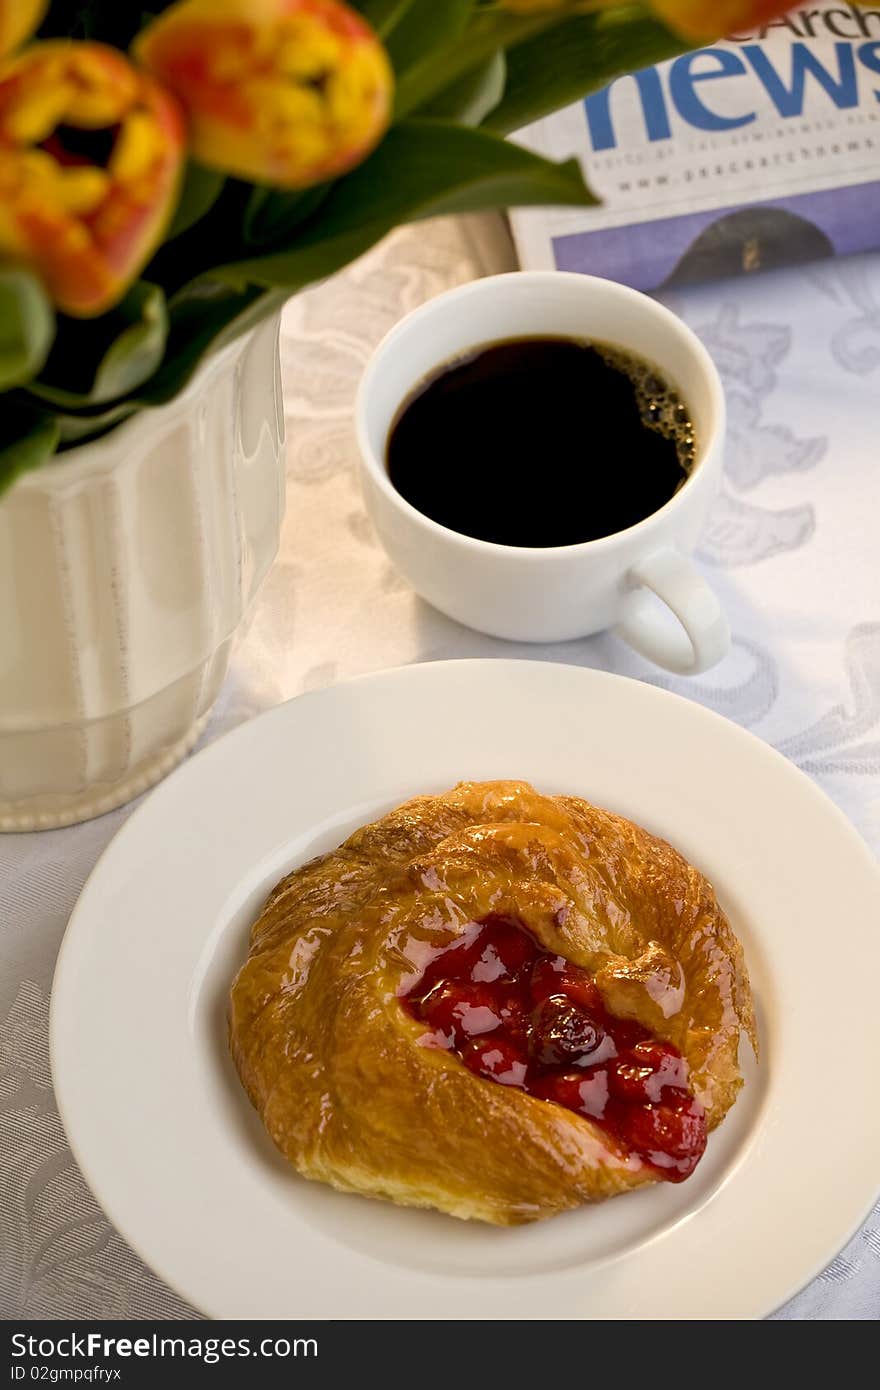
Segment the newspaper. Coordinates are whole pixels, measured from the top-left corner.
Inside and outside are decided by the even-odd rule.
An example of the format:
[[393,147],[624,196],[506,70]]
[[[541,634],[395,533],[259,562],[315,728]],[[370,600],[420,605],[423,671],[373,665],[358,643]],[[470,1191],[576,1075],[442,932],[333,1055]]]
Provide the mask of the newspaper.
[[523,130],[516,139],[554,160],[577,156],[602,205],[588,209],[530,209],[513,212],[511,220],[522,267],[574,270],[606,276],[643,289],[654,289],[880,247],[880,9],[837,4],[795,8],[786,18],[618,80],[589,98]]

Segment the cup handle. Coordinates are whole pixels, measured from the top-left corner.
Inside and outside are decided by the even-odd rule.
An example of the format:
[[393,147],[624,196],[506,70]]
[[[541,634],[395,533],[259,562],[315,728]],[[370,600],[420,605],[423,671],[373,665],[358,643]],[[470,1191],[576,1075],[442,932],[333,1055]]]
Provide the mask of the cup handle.
[[[716,596],[688,559],[675,549],[661,548],[633,565],[627,576],[633,586],[625,597],[622,616],[614,631],[642,656],[677,674],[695,675],[715,665],[726,653],[730,644],[729,625]],[[664,623],[651,600],[650,593],[660,599],[677,618],[680,627],[677,631]]]

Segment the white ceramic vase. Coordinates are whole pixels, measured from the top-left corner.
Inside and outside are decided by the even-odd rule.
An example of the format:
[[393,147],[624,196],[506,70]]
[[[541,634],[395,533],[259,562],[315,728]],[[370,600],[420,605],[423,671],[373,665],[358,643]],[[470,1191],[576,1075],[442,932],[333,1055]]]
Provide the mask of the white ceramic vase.
[[99,815],[133,798],[167,773],[192,748],[225,677],[233,645],[277,550],[284,498],[283,419],[278,350],[278,319],[273,317],[205,362],[185,391],[166,406],[141,412],[105,437],[60,456],[48,466],[21,477],[0,500],[0,831],[18,831],[61,826]]

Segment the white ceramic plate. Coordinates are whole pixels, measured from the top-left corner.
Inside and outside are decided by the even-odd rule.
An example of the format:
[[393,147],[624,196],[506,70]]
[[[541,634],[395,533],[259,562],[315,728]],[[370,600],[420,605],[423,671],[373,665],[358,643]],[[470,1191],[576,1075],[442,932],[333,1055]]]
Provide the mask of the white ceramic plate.
[[[875,995],[880,972],[880,876],[866,848],[836,808],[798,771],[753,736],[693,703],[640,683],[587,669],[529,662],[467,661],[412,666],[306,695],[242,726],[194,758],[152,794],[113,840],[83,891],[62,946],[52,1000],[52,1063],[58,1101],[73,1151],[107,1214],[142,1257],[185,1298],[211,1317],[752,1318],[772,1311],[822,1268],[857,1227],[872,1203],[880,1172],[880,1108],[874,1102],[880,1057]],[[545,791],[579,793],[664,835],[710,877],[745,947],[759,1010],[762,1063],[745,1058],[747,1085],[690,1182],[643,1191],[525,1228],[501,1230],[339,1193],[299,1179],[276,1153],[238,1085],[225,1045],[225,999],[262,898],[280,876],[413,793],[444,790],[459,779],[526,778]]]

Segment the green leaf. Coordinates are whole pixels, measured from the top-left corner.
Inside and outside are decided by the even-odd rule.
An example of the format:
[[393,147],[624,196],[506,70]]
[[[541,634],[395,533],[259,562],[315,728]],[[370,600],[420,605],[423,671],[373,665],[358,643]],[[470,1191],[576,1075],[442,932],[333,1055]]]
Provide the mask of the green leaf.
[[389,34],[412,4],[414,0],[361,0],[361,3],[354,3],[352,7],[361,12],[378,34],[383,38]]
[[420,110],[420,115],[453,120],[469,126],[480,125],[494,108],[498,106],[504,96],[506,80],[506,62],[504,53],[499,51],[478,68],[466,74]]
[[74,409],[104,404],[132,392],[153,374],[162,359],[168,330],[168,320],[164,293],[158,286],[142,281],[135,284],[115,308],[106,314],[91,320],[60,319],[58,334],[41,379],[30,383],[29,391],[41,400],[66,409]]
[[88,441],[103,434],[136,412],[140,407],[135,401],[129,400],[106,409],[93,412],[66,413],[62,410],[56,411],[54,418],[59,430],[59,446],[61,450]]
[[58,425],[52,416],[13,402],[4,401],[0,415],[2,419],[2,435],[0,439],[0,495],[22,473],[42,465],[55,451],[59,437]]
[[177,207],[170,226],[164,238],[165,242],[171,241],[201,220],[212,207],[222,191],[225,181],[225,175],[190,160],[187,166]]
[[251,287],[239,292],[224,284],[211,281],[206,277],[200,282],[187,287],[169,304],[170,329],[167,349],[160,368],[138,392],[106,408],[83,409],[76,412],[59,410],[56,415],[62,446],[71,447],[98,437],[145,407],[162,404],[176,396],[187,384],[208,353],[218,351],[280,307],[287,297],[286,291],[266,291]]
[[465,30],[458,38],[437,47],[402,74],[398,80],[395,99],[395,120],[419,111],[466,74],[480,67],[497,53],[525,40],[560,22],[558,12],[519,15],[488,8],[475,11]]
[[21,268],[7,267],[0,270],[0,390],[26,382],[42,368],[50,349],[55,332],[54,312],[40,281],[31,273]]
[[170,329],[166,353],[160,368],[137,396],[138,403],[159,404],[171,399],[185,386],[207,353],[218,351],[282,306],[288,296],[287,290],[267,292],[256,286],[236,287],[206,276],[202,281],[194,282],[175,296],[170,305]]
[[688,44],[652,18],[630,18],[627,23],[615,22],[614,11],[603,14],[570,18],[510,49],[507,54],[507,78],[503,99],[491,110],[483,126],[500,133],[516,130],[599,89],[624,72],[633,72],[686,51]]
[[368,249],[396,225],[431,215],[528,204],[590,205],[595,202],[575,160],[558,165],[488,133],[430,120],[411,120],[394,127],[366,162],[334,186],[317,215],[302,229],[295,244],[287,250],[234,263],[211,272],[239,288],[250,282],[268,286],[283,286],[290,293],[328,275]]
[[474,8],[474,0],[412,0],[387,37],[386,46],[396,73],[403,73],[421,60],[428,60],[439,45],[458,44]]
[[248,247],[265,247],[289,238],[317,209],[327,196],[332,185],[324,183],[302,191],[284,192],[262,185],[253,188],[246,204],[242,218],[242,239]]

